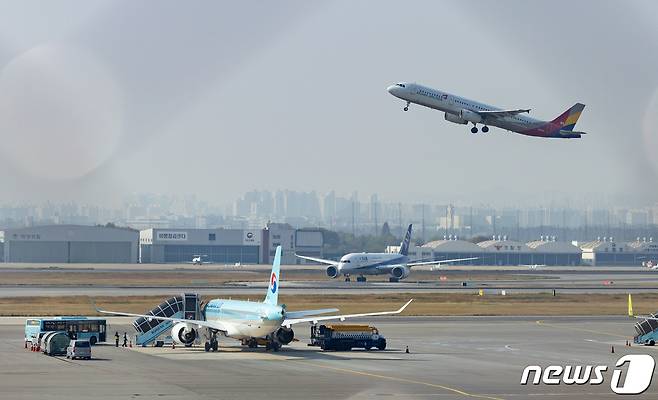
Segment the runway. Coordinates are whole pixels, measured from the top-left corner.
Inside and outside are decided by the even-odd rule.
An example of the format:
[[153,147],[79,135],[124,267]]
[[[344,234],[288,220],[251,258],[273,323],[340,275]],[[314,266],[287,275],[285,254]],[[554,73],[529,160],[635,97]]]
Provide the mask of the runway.
[[[369,320],[387,337],[390,351],[323,352],[306,346],[308,336],[307,327],[298,328],[295,335],[300,341],[278,353],[266,353],[263,349],[245,350],[232,340],[221,338],[219,353],[206,353],[199,349],[171,348],[119,349],[106,345],[94,347],[94,361],[72,361],[50,357],[24,350],[21,319],[0,319],[0,348],[4,362],[0,364],[0,383],[5,397],[13,399],[82,399],[91,396],[101,399],[131,398],[206,399],[306,399],[310,398],[359,399],[387,398],[440,399],[482,398],[487,399],[550,398],[568,399],[585,398],[614,398],[609,382],[616,361],[624,354],[649,354],[657,357],[656,347],[626,347],[625,342],[633,333],[633,322],[625,318],[608,317],[390,317]],[[521,372],[528,365],[608,365],[603,385],[520,385]],[[109,331],[130,332],[127,320],[111,318]],[[658,394],[658,384],[655,379],[652,385],[640,398],[655,398]],[[403,352],[408,345],[410,354]]]
[[[367,282],[345,282],[341,279],[328,279],[322,270],[312,266],[283,266],[282,271],[281,288],[289,294],[392,293],[460,293],[479,290],[499,292],[503,290],[523,293],[550,292],[554,290],[564,293],[617,293],[658,292],[658,272],[639,267],[549,267],[533,270],[523,267],[449,266],[437,271],[430,271],[426,268],[414,269],[408,279],[395,283],[388,282],[386,276],[369,276]],[[75,295],[103,296],[167,295],[189,292],[220,295],[261,295],[265,289],[270,266],[244,266],[237,269],[231,266],[133,265],[78,265],[72,264],[65,267],[48,267],[37,265],[0,264],[0,288],[2,297]]]

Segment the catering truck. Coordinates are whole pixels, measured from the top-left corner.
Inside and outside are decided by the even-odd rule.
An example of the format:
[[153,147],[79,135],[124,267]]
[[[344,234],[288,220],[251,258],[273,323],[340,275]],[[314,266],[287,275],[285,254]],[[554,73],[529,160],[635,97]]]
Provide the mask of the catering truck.
[[386,349],[386,339],[380,335],[378,329],[374,327],[366,325],[356,325],[335,324],[331,325],[315,325],[311,326],[311,333],[309,346],[317,346],[324,350],[348,351],[354,348],[363,348],[367,350],[374,348],[381,350]]

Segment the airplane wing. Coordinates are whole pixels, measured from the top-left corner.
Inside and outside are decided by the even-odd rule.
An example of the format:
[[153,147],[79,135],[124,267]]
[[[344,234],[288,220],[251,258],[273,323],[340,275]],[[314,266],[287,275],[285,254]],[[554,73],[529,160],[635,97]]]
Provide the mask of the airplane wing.
[[291,319],[295,319],[313,315],[325,314],[340,311],[336,308],[330,308],[328,309],[321,309],[309,310],[286,312],[286,317]]
[[288,328],[292,325],[305,322],[309,322],[315,324],[320,321],[334,320],[338,320],[343,321],[349,318],[384,315],[400,314],[414,299],[411,299],[401,307],[397,310],[393,311],[388,311],[356,314],[340,315],[298,318],[287,318],[282,322],[282,326],[284,326]]
[[473,111],[484,117],[493,118],[501,118],[508,117],[523,113],[529,113],[532,109],[512,109],[510,110],[506,110],[484,111]]
[[409,267],[417,266],[422,265],[438,265],[447,263],[463,261],[474,260],[478,259],[478,257],[472,257],[468,258],[453,259],[443,260],[439,260],[424,262],[412,262],[405,264]]
[[227,331],[227,327],[220,321],[211,321],[175,318],[141,314],[137,314],[121,312],[109,311],[100,309],[94,306],[96,312],[106,314],[118,316],[122,316],[135,317],[137,318],[142,317],[148,320],[153,319],[166,321],[170,321],[176,323],[185,323],[198,326],[196,327],[204,327],[220,331],[225,332]]
[[312,261],[323,264],[332,265],[337,266],[339,263],[337,261],[329,260],[318,258],[311,257],[298,255],[299,254],[295,254],[296,257],[311,261]]

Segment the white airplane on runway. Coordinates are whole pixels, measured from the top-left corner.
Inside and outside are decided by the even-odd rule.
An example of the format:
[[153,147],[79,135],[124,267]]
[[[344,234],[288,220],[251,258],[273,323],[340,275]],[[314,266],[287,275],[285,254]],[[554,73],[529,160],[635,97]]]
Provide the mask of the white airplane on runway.
[[408,251],[411,237],[412,227],[410,223],[403,241],[401,244],[399,253],[349,253],[340,258],[340,261],[336,261],[300,255],[295,256],[307,260],[328,265],[326,272],[330,278],[336,278],[341,275],[346,276],[345,281],[349,283],[351,274],[357,274],[357,282],[365,282],[367,278],[363,275],[371,275],[390,274],[389,282],[397,282],[409,276],[411,267],[423,265],[437,265],[461,261],[474,260],[478,257],[443,260],[426,261],[418,260],[410,260],[408,256]]
[[199,265],[207,264],[211,264],[213,262],[209,261],[205,261],[202,259],[209,256],[205,255],[193,255],[192,260],[191,262],[188,262],[188,264]]
[[414,83],[401,82],[390,86],[386,90],[394,96],[406,101],[404,111],[408,111],[408,107],[412,103],[445,112],[444,118],[448,121],[459,124],[473,123],[471,133],[478,133],[477,124],[483,124],[482,132],[486,134],[489,130],[488,125],[529,136],[552,138],[580,138],[585,132],[572,131],[585,106],[585,104],[577,103],[552,121],[544,121],[521,115],[530,112],[530,109],[502,109],[442,91]]
[[356,314],[320,316],[320,315],[339,311],[334,308],[297,311],[288,311],[285,305],[280,305],[278,301],[281,252],[281,246],[277,246],[266,296],[263,302],[257,302],[221,299],[212,299],[205,308],[205,319],[201,320],[186,319],[101,310],[96,307],[97,312],[107,314],[170,321],[174,323],[171,333],[172,338],[177,342],[190,347],[199,336],[199,330],[206,329],[205,351],[218,351],[218,334],[241,340],[243,344],[253,348],[258,346],[258,339],[263,337],[266,341],[266,348],[278,351],[282,345],[288,345],[294,338],[293,325],[306,322],[315,324],[320,321],[335,320],[343,321],[349,318],[383,315],[399,314],[410,304],[410,300],[397,310]]

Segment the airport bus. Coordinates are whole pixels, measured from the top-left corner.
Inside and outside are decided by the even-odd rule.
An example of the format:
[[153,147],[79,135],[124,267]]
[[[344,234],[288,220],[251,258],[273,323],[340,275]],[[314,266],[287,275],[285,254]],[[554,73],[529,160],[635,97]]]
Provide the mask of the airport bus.
[[97,343],[106,341],[106,320],[99,318],[90,318],[82,316],[61,316],[61,317],[27,318],[25,324],[25,340],[26,344],[40,339],[41,336],[47,332],[56,331],[63,331],[68,332],[78,340],[88,340],[92,345]]

